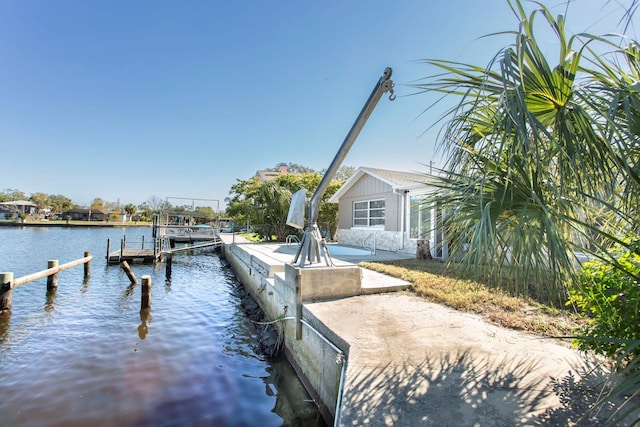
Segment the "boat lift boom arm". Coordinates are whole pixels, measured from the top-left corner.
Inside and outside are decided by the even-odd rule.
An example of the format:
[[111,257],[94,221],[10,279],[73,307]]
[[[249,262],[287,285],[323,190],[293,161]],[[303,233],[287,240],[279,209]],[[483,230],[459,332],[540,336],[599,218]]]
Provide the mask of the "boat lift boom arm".
[[[294,260],[296,263],[302,251],[303,257],[300,263],[300,267],[304,267],[305,258],[312,262],[315,260],[319,261],[320,243],[322,239],[318,230],[317,223],[321,201],[323,196],[360,132],[380,99],[385,92],[390,92],[389,99],[395,100],[394,88],[394,84],[391,79],[392,69],[387,67],[375,86],[334,158],[310,200],[309,205],[309,219],[303,237],[301,244]],[[327,264],[331,264],[328,258]]]

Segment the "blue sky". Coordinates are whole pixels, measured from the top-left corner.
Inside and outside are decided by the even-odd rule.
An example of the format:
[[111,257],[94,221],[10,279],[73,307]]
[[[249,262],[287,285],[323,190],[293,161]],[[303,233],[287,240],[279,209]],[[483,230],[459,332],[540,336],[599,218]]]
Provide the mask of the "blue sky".
[[[483,65],[511,38],[478,39],[485,34],[518,28],[505,0],[391,1],[355,0],[305,1],[279,0],[213,1],[169,1],[1,0],[0,9],[0,188],[65,195],[83,206],[98,196],[105,201],[140,204],[152,196],[216,199],[222,204],[236,178],[249,179],[257,170],[291,162],[317,169],[328,167],[372,89],[387,65],[393,68],[397,100],[382,99],[343,164],[423,172],[430,161],[442,166],[443,162],[434,151],[438,127],[427,131],[437,120],[439,109],[421,114],[436,98],[428,94],[415,95],[409,84],[434,72],[418,60],[426,58],[448,59]],[[569,9],[567,28],[574,32],[589,30],[596,33],[610,31],[620,15],[614,6],[602,10],[603,0],[575,0]],[[546,1],[554,13],[563,13],[565,1]]]

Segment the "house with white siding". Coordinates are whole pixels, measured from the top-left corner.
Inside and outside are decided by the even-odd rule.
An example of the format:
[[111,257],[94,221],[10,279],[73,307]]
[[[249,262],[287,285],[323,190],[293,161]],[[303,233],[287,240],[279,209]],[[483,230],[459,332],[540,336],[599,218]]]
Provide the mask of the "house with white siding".
[[373,240],[377,249],[415,254],[419,242],[429,243],[431,255],[436,258],[447,258],[447,251],[439,221],[441,214],[435,206],[425,204],[425,195],[437,189],[431,184],[432,178],[427,174],[364,167],[360,167],[327,202],[339,204],[338,224],[336,238],[338,242],[345,245],[370,247]]
[[37,213],[37,205],[31,201],[23,200],[18,200],[16,201],[0,202],[0,219],[10,219],[17,218],[20,214],[31,215]]

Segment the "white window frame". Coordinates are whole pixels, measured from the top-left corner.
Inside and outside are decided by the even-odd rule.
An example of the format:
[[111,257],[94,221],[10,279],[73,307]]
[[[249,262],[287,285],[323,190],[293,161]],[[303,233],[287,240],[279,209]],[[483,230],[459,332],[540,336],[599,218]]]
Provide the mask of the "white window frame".
[[[354,201],[352,205],[352,228],[369,228],[384,229],[386,222],[386,201],[383,197],[379,199],[363,200]],[[382,202],[382,207],[371,206],[376,202]],[[366,208],[355,208],[359,204],[363,204],[366,203]],[[366,221],[366,224],[356,224],[356,220]],[[356,212],[365,213],[365,216],[356,216]],[[381,221],[383,222],[380,224],[375,222]]]

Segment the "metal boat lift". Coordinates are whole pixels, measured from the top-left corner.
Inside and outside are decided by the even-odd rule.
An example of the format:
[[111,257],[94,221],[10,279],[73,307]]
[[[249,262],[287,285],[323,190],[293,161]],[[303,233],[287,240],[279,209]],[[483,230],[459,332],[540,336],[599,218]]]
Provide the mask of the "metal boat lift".
[[[373,90],[326,172],[309,202],[309,216],[301,242],[293,262],[295,264],[300,259],[299,267],[304,267],[307,260],[311,264],[320,261],[320,254],[323,254],[327,266],[334,266],[327,249],[326,243],[319,230],[317,223],[321,201],[323,196],[364,125],[380,99],[385,92],[390,92],[389,99],[393,101],[395,99],[394,84],[391,79],[392,69],[387,67],[375,86]],[[303,229],[304,219],[305,194],[302,189],[293,196],[286,224],[299,229]]]

